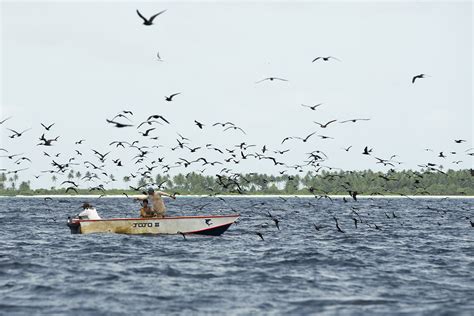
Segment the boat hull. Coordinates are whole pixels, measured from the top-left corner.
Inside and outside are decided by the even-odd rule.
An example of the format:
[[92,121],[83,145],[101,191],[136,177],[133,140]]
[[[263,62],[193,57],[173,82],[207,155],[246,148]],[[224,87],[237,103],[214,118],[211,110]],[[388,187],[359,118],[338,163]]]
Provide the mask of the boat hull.
[[223,233],[238,219],[239,215],[202,216],[189,216],[175,217],[153,218],[118,218],[94,220],[74,219],[69,219],[68,224],[73,234],[106,233],[133,234],[195,234],[212,235],[217,236]]

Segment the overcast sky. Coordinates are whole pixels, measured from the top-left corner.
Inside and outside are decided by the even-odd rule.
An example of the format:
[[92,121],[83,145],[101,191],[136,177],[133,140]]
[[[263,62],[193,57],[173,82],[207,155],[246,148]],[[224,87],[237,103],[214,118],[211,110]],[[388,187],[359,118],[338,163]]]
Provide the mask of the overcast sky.
[[[51,186],[51,175],[40,171],[51,170],[51,160],[42,153],[62,154],[54,160],[65,164],[73,156],[79,164],[73,168],[85,173],[84,160],[97,161],[91,151],[111,152],[105,169],[120,179],[138,168],[131,159],[138,151],[108,146],[112,140],[140,140],[142,145],[160,145],[147,161],[165,157],[165,162],[172,164],[180,157],[192,159],[202,156],[221,161],[230,156],[203,149],[208,142],[224,150],[242,142],[258,145],[247,152],[259,151],[264,144],[271,150],[291,150],[283,155],[269,153],[289,165],[302,164],[311,150],[323,150],[329,158],[323,165],[351,170],[360,169],[388,170],[377,163],[373,156],[387,159],[396,154],[397,169],[419,169],[418,165],[430,162],[441,164],[446,168],[463,169],[472,167],[472,158],[465,151],[473,147],[472,42],[472,2],[299,2],[236,2],[221,4],[210,2],[79,2],[69,3],[2,1],[1,6],[2,47],[1,106],[0,120],[12,116],[0,126],[1,148],[30,158],[32,163],[13,164],[14,159],[0,158],[0,168],[11,170],[30,168],[18,173],[21,179],[31,179],[33,187]],[[248,159],[240,163],[201,167],[199,163],[174,169],[172,173],[206,169],[205,174],[214,175],[226,166],[237,172],[263,172],[277,174],[283,168],[274,166],[270,160]],[[172,123],[157,126],[149,135],[161,137],[154,142],[138,134],[136,126],[152,114],[161,114]],[[123,110],[131,110],[134,127],[118,129],[105,122]],[[45,138],[61,137],[52,147],[36,146],[44,130],[40,123],[55,124]],[[169,148],[176,146],[177,133],[191,139],[189,147],[204,147],[195,153]],[[150,26],[144,26],[136,13],[137,8],[147,17],[166,9]],[[230,121],[245,130],[246,135],[237,130],[225,131],[212,123]],[[317,132],[306,143],[294,139],[281,144],[286,136],[304,136]],[[11,139],[7,127],[19,131],[30,128],[23,136]],[[311,62],[315,57],[331,55],[341,60]],[[370,117],[370,121],[340,124],[341,120]],[[112,159],[121,158],[125,167],[113,167]],[[412,77],[422,73],[430,75],[411,84]],[[361,155],[364,146],[373,148],[372,156]],[[255,82],[271,76],[289,80]],[[165,101],[164,96],[181,91],[171,102]],[[324,123],[335,119],[325,130],[312,121]],[[302,106],[324,103],[314,111]],[[194,123],[194,119],[206,125],[201,131]],[[315,135],[327,135],[334,139],[322,139]],[[80,139],[86,140],[81,146],[73,143]],[[456,144],[454,139],[463,139],[468,142]],[[83,153],[82,158],[75,153],[76,148]],[[448,158],[436,157],[442,151]],[[346,153],[342,147],[354,146]],[[157,51],[164,61],[157,61]]]

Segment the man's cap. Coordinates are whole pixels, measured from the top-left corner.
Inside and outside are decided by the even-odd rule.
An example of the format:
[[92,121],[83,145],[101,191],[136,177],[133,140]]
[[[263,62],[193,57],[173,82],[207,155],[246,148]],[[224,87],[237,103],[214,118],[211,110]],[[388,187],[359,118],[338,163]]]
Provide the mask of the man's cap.
[[82,208],[85,209],[93,207],[92,206],[92,205],[86,202],[84,203],[83,204]]
[[149,193],[154,193],[154,189],[151,187],[150,186],[147,190],[148,193],[151,194]]

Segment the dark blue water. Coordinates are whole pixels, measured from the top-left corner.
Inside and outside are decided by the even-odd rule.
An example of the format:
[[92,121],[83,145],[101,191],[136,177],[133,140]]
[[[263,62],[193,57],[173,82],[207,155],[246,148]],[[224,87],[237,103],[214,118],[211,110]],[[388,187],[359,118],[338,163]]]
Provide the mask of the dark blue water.
[[[216,198],[181,198],[168,202],[168,214],[180,215],[240,213],[242,218],[221,237],[191,236],[134,236],[109,234],[71,235],[65,224],[67,216],[76,212],[84,199],[58,198],[48,201],[38,198],[0,198],[0,314],[9,315],[43,314],[101,315],[180,314],[236,314],[240,315],[277,314],[305,315],[310,314],[474,314],[474,231],[467,218],[474,220],[473,200],[393,199],[362,200],[346,203],[339,199],[334,201],[305,198],[227,198],[223,201]],[[129,217],[138,215],[138,206],[129,200],[120,198],[86,199],[95,205],[103,217]],[[280,232],[268,216],[267,211],[280,220]],[[343,233],[337,231],[333,217],[337,217]],[[362,220],[355,229],[353,217]],[[256,231],[263,233],[264,242],[256,235]]]

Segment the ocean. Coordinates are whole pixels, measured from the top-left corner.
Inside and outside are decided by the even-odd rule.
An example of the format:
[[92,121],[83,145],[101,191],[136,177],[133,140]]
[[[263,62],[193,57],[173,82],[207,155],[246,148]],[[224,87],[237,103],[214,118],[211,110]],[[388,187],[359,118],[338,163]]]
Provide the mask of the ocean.
[[[130,198],[81,198],[55,197],[51,199],[37,198],[0,198],[0,315],[207,315],[214,314],[247,315],[333,315],[474,314],[474,229],[469,222],[474,220],[474,199],[451,199],[368,198],[345,202],[341,198],[329,199],[278,197],[179,197],[175,200],[166,200],[169,215],[215,215],[241,213],[240,219],[221,236],[188,235],[186,239],[179,235],[146,236],[109,234],[72,235],[66,225],[68,216],[78,213],[83,202],[87,201],[95,206],[102,217],[138,217],[139,205]],[[279,231],[270,215],[279,221]],[[337,229],[334,216],[338,221],[341,232]]]

